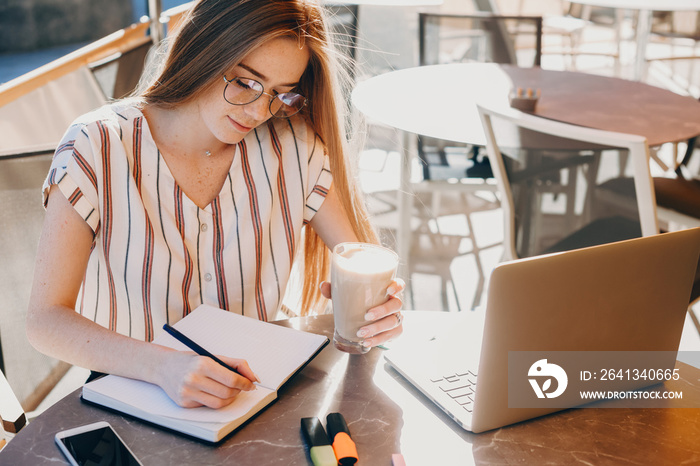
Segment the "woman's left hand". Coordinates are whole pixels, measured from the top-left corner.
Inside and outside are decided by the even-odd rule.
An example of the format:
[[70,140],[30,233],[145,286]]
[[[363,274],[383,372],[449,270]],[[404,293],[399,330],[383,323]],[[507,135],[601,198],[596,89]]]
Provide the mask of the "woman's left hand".
[[[382,304],[368,310],[365,315],[365,320],[370,323],[360,328],[358,332],[358,337],[362,338],[362,345],[368,347],[373,347],[384,343],[399,336],[403,330],[402,323],[403,317],[401,313],[402,304],[401,294],[405,287],[405,283],[402,279],[397,278],[387,287],[387,301]],[[320,290],[323,296],[329,299],[331,298],[331,283],[323,281],[320,286]]]

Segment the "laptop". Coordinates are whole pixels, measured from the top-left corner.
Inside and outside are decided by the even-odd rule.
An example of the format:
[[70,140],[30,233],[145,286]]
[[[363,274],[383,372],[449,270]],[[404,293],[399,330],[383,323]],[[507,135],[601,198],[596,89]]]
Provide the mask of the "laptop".
[[[498,265],[490,277],[482,337],[464,338],[463,334],[474,331],[464,319],[441,335],[429,340],[394,346],[384,354],[385,361],[465,429],[477,433],[501,427],[579,405],[586,401],[559,401],[554,408],[548,399],[532,406],[508,407],[513,403],[512,392],[509,399],[509,372],[515,356],[543,353],[545,358],[536,361],[548,365],[545,355],[604,355],[603,362],[611,355],[629,354],[642,360],[627,363],[673,370],[700,253],[700,228],[696,228],[559,253],[517,260]],[[549,391],[548,396],[555,395],[562,380],[537,386],[523,374],[524,392]],[[620,390],[633,390],[660,383],[650,379],[611,381]],[[570,371],[568,382],[580,383],[579,372]],[[656,354],[672,356],[653,362],[648,359]]]

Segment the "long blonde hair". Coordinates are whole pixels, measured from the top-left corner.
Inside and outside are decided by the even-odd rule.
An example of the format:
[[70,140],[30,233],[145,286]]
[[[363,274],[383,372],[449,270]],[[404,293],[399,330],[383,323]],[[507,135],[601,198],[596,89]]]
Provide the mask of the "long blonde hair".
[[[241,62],[251,51],[270,40],[281,37],[291,37],[310,50],[310,62],[299,83],[299,92],[309,98],[310,104],[302,110],[303,116],[323,142],[328,152],[335,191],[359,241],[377,243],[378,238],[369,221],[362,194],[355,178],[355,165],[348,155],[345,118],[348,113],[348,102],[343,96],[350,82],[328,27],[323,8],[312,0],[199,0],[182,20],[180,29],[170,34],[166,58],[161,69],[147,87],[138,94],[148,105],[174,106],[196,98],[216,82],[233,66]],[[329,250],[312,228],[306,228],[303,244],[303,280],[301,298],[301,314],[321,310],[323,301],[317,285],[329,275]]]

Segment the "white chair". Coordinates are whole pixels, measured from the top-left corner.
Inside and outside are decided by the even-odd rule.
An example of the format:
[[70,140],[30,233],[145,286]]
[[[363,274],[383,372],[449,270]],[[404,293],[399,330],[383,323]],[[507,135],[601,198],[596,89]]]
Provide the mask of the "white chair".
[[[480,106],[479,110],[487,140],[487,151],[497,182],[504,214],[504,255],[506,260],[616,241],[642,235],[646,236],[659,233],[654,190],[649,167],[649,152],[646,141],[643,137],[599,130],[572,125],[542,118],[513,109],[493,109]],[[628,202],[623,208],[610,201],[610,193],[600,188],[608,177],[617,175],[617,158],[620,151],[627,152],[631,161],[635,190],[634,210],[630,211]],[[551,188],[559,185],[576,187],[568,192]]]
[[647,48],[648,52],[646,56],[647,65],[653,65],[654,78],[664,80],[665,85],[682,89],[689,95],[698,95],[698,89],[699,69],[697,64],[700,57],[700,11],[676,11],[674,12],[654,12],[654,21],[652,21],[650,41]]
[[[567,8],[562,8],[562,14],[548,14],[543,16],[543,33],[545,40],[551,36],[561,36],[562,44],[561,54],[569,57],[567,68],[576,69],[576,60],[575,58],[578,53],[582,35],[584,28],[592,24],[589,20],[590,14],[590,8],[583,11],[573,11],[573,5],[569,4]],[[551,53],[547,46],[544,53]],[[520,9],[524,0],[520,0]]]
[[[570,1],[560,0],[560,13],[548,13],[543,15],[543,55],[561,55],[568,58],[565,64],[566,68],[575,70],[577,66],[576,60],[579,55],[608,56],[614,59],[615,74],[618,75],[620,71],[621,27],[624,18],[622,9],[614,9],[580,4]],[[601,49],[601,43],[586,43],[585,30],[600,26],[612,30],[613,36],[612,44],[614,49]],[[515,11],[522,15],[527,9],[524,0],[519,0]],[[541,5],[531,2],[529,11],[539,11]],[[549,39],[560,37],[559,44]]]
[[[487,141],[487,151],[498,185],[504,216],[504,261],[551,252],[557,252],[632,238],[659,234],[660,222],[688,227],[700,226],[700,222],[696,216],[700,182],[681,178],[661,180],[652,178],[649,165],[650,157],[646,139],[640,136],[612,132],[577,126],[542,118],[512,109],[495,109],[478,106]],[[552,194],[545,185],[554,178],[561,178],[567,183],[579,178],[576,195],[575,207],[573,214],[565,209],[553,213]],[[700,333],[700,322],[694,312],[693,305],[700,297],[700,263],[689,301],[688,311],[696,328]],[[631,165],[631,173],[619,174],[617,160],[621,152],[625,152]],[[655,186],[660,190],[665,207],[657,206]],[[564,147],[567,143],[578,146],[574,152]],[[590,151],[579,151],[581,143],[590,147]],[[683,161],[688,164],[691,151]]]

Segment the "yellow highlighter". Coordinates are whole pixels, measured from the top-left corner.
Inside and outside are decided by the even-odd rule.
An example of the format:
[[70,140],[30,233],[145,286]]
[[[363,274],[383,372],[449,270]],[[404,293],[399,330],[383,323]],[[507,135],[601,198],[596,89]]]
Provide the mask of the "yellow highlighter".
[[311,418],[301,418],[301,428],[306,444],[308,445],[310,457],[315,466],[337,466],[338,462],[330,441],[323,426],[318,418],[315,417]]

